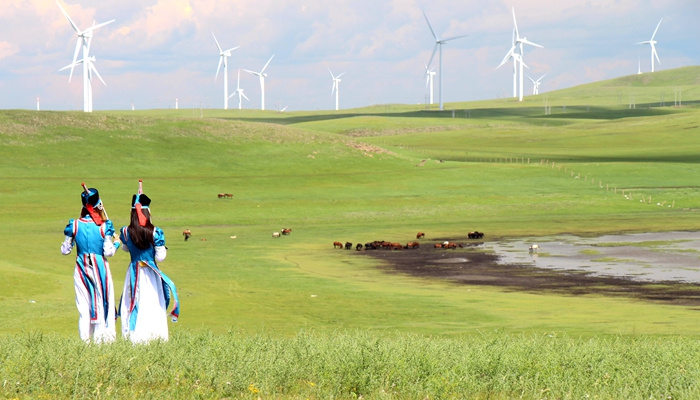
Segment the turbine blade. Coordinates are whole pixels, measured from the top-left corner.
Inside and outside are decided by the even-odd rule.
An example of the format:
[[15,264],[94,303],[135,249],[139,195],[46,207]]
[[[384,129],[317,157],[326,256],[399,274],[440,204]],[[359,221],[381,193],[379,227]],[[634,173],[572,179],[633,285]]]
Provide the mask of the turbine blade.
[[241,91],[240,94],[242,97],[249,101],[250,101],[248,97]]
[[442,43],[453,40],[466,37],[469,35],[458,35],[460,36],[455,36],[447,38],[442,39],[441,41]]
[[520,41],[520,43],[528,44],[536,47],[543,48],[544,46],[534,43],[530,41],[525,38],[522,38]]
[[218,49],[220,53],[223,53],[223,51],[220,45],[213,32],[213,31],[211,32],[216,44]]
[[72,20],[68,14],[58,1],[58,0],[56,2],[59,7],[64,15],[67,19],[69,23],[76,33],[80,34],[78,35],[83,34]]
[[115,21],[115,19],[96,25],[94,25],[86,29],[83,33],[88,33],[92,32],[97,29],[101,27],[111,23]]
[[436,42],[440,40],[439,39],[437,35],[435,33],[431,25],[425,12],[423,10],[423,14],[426,21],[431,32],[431,33],[435,39]]
[[235,50],[239,48],[241,46],[238,46],[231,48],[225,51],[226,52],[230,52]]
[[220,70],[220,68],[223,62],[224,57],[222,54],[219,59],[219,61],[216,74],[215,77],[215,81],[218,77],[218,74]]
[[507,53],[500,64],[496,67],[496,69],[500,68],[503,65],[511,58],[513,57],[514,52],[516,48],[516,46],[513,46]]
[[273,54],[265,65],[260,72],[261,75],[265,70],[271,61],[274,56],[274,54]]
[[435,45],[429,61],[428,64],[429,65],[431,65],[436,52],[439,45],[439,44],[437,41]]
[[107,86],[105,82],[100,75],[93,63],[94,62],[90,62],[89,65],[89,70],[94,73],[105,86]]
[[651,40],[653,40],[658,30],[663,18],[661,18],[661,19],[657,25],[657,26],[651,38]]
[[345,72],[344,72],[340,74],[336,77],[336,79],[341,77]]
[[660,60],[654,44],[651,44],[652,50],[652,55],[655,56],[656,60],[660,63]]
[[517,38],[519,39],[519,33],[517,25],[517,22],[515,14],[514,7],[512,7],[512,12],[514,24],[514,26],[516,37]]

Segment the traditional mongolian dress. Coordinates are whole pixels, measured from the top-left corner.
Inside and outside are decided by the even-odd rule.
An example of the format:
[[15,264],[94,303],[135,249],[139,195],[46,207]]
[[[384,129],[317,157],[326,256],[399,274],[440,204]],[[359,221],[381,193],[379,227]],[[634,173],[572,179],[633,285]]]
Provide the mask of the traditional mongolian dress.
[[[98,343],[112,341],[116,338],[115,321],[115,310],[114,291],[112,277],[106,257],[114,255],[116,249],[112,241],[114,230],[112,222],[108,220],[103,220],[99,215],[95,215],[98,225],[90,213],[78,219],[70,219],[64,231],[66,238],[61,247],[61,253],[68,256],[74,245],[77,249],[77,254],[74,274],[75,298],[79,314],[78,328],[81,339],[87,342],[91,340]],[[98,192],[94,189],[90,189],[94,194]]]
[[168,340],[167,310],[172,302],[173,306],[170,316],[175,323],[179,315],[179,302],[175,285],[158,267],[157,262],[163,261],[166,255],[165,238],[163,232],[160,228],[154,227],[152,245],[145,249],[139,249],[130,238],[128,227],[123,227],[120,231],[120,237],[123,244],[122,248],[130,253],[131,261],[128,267],[121,301],[120,310],[122,333],[124,337],[135,343],[146,343],[151,340]]

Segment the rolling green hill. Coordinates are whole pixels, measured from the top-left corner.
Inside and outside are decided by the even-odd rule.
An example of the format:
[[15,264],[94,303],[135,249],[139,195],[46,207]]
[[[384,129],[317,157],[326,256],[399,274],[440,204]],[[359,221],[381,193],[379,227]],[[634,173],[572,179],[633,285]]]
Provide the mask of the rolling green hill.
[[[460,287],[382,273],[375,261],[332,249],[332,241],[409,240],[422,230],[434,237],[459,237],[474,229],[487,232],[489,240],[520,235],[695,230],[700,222],[700,168],[698,66],[610,80],[526,98],[522,103],[505,100],[450,104],[442,112],[414,106],[392,105],[339,112],[304,112],[284,113],[230,110],[162,110],[96,113],[0,111],[0,333],[39,329],[73,335],[77,318],[73,301],[72,258],[59,255],[63,226],[79,213],[80,182],[99,188],[108,211],[116,226],[127,224],[130,199],[139,178],[153,201],[154,222],[165,230],[170,253],[163,266],[182,291],[182,320],[173,330],[204,328],[222,331],[235,327],[246,331],[291,334],[305,327],[329,332],[342,327],[451,336],[492,329],[510,331],[559,331],[588,335],[603,333],[698,334],[691,309],[601,298],[573,298]],[[127,261],[123,253],[111,261],[116,287],[120,289]],[[271,233],[285,227],[294,228],[291,236],[272,240]],[[682,88],[683,106],[673,107],[673,88]],[[186,228],[193,230],[193,239],[185,244],[180,234]],[[626,202],[622,191],[644,201]],[[233,200],[219,199],[217,193],[234,193]],[[628,99],[633,90],[637,108],[629,108]],[[551,115],[542,105],[551,104]]]

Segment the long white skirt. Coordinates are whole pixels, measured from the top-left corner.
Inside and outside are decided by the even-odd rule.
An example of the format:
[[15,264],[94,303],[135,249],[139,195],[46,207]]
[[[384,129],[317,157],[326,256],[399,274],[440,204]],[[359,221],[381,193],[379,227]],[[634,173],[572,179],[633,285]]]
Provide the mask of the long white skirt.
[[159,339],[164,341],[168,341],[167,313],[162,281],[159,275],[149,267],[140,267],[139,276],[137,287],[134,312],[137,313],[135,327],[130,329],[131,314],[129,310],[131,302],[131,273],[129,268],[125,281],[121,309],[121,324],[123,337],[134,343],[146,343],[150,341]]
[[[106,274],[108,281],[108,292],[107,296],[108,304],[108,309],[106,317],[102,306],[104,297],[100,290],[97,289],[95,309],[97,317],[96,321],[91,321],[90,311],[91,297],[89,292],[83,283],[79,270],[76,266],[74,274],[75,299],[77,308],[79,312],[79,318],[78,327],[80,338],[84,341],[88,342],[92,340],[97,343],[111,342],[116,339],[116,332],[114,291],[112,278],[108,263],[105,262]],[[93,275],[93,270],[88,269],[87,273]],[[95,277],[89,276],[96,282]]]

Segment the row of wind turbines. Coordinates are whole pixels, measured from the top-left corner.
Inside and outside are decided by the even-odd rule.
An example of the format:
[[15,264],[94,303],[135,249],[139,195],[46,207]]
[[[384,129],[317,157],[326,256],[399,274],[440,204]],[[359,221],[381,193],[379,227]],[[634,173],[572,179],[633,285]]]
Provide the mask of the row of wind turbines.
[[[105,82],[99,74],[95,66],[96,57],[90,54],[91,43],[94,31],[115,21],[114,19],[100,24],[93,22],[92,26],[82,30],[75,24],[58,0],[56,1],[61,11],[68,21],[78,37],[72,62],[59,70],[70,69],[69,82],[71,81],[73,73],[75,67],[82,65],[83,75],[83,112],[93,112],[92,79],[94,75],[106,86]],[[521,37],[518,28],[514,7],[512,11],[514,25],[511,47],[496,69],[504,65],[509,61],[513,60],[513,96],[523,101],[523,68],[528,68],[524,61],[524,49],[526,45],[543,48],[542,45],[529,41],[525,36]],[[439,80],[439,108],[443,111],[442,86],[442,46],[450,41],[466,37],[468,35],[460,35],[441,39],[435,32],[425,12],[422,12],[435,42],[429,62],[425,64],[426,84],[429,88],[429,103],[433,104],[434,77],[437,73]],[[213,32],[211,32],[219,52],[219,61],[215,78],[216,80],[223,64],[224,102],[224,109],[228,109],[229,99],[238,95],[238,108],[242,109],[242,98],[249,100],[240,86],[240,68],[238,72],[237,87],[233,93],[229,95],[228,74],[228,58],[232,56],[232,52],[241,46],[238,46],[223,50]],[[260,71],[243,70],[258,77],[261,91],[261,110],[265,110],[265,79],[267,75],[266,70],[273,58],[274,53]],[[660,62],[656,47],[657,42],[655,37],[662,20],[660,20],[650,40],[636,43],[651,45],[651,72],[654,72],[654,60]],[[339,85],[344,72],[336,76],[329,70],[333,83],[331,93],[335,98],[335,109],[339,111]],[[539,86],[546,73],[536,80],[528,76],[533,84],[533,94],[539,94]],[[435,56],[438,51],[438,73],[431,66]],[[78,58],[82,47],[82,59]]]

